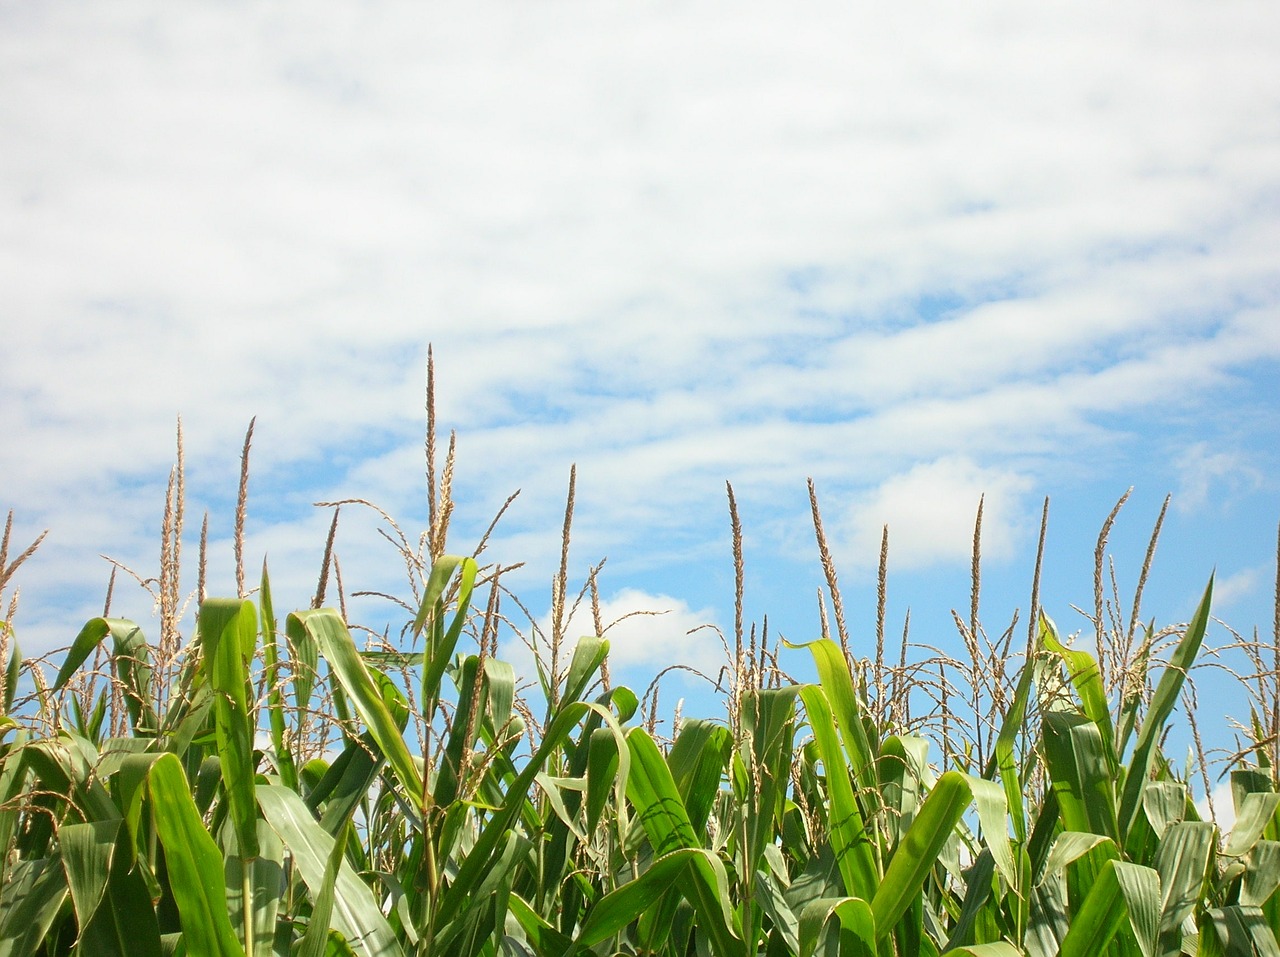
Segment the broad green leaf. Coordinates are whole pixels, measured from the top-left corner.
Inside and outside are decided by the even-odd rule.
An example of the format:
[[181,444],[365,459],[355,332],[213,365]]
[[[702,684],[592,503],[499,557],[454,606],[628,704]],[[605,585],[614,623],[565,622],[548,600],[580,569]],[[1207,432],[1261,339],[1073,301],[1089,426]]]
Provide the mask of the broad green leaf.
[[[281,785],[259,785],[256,796],[264,816],[291,856],[299,874],[315,899],[322,893],[329,864],[335,853],[335,839],[316,823],[307,807],[296,793]],[[354,951],[362,957],[400,956],[402,951],[371,890],[355,874],[345,862],[337,874],[332,906],[332,925],[340,931]]]
[[970,780],[967,775],[957,771],[947,771],[939,778],[922,805],[914,821],[900,842],[871,901],[871,906],[877,938],[882,938],[889,933],[910,905],[913,897],[919,894],[925,880],[972,799]]
[[293,957],[324,957],[329,937],[329,930],[337,880],[343,861],[344,849],[348,840],[351,826],[348,822],[337,834],[326,863],[321,886],[318,892],[313,891],[314,901],[306,932]]
[[581,698],[593,676],[607,658],[609,643],[605,638],[593,636],[584,636],[576,642],[571,658],[565,685],[564,700],[573,701]]
[[1239,903],[1248,906],[1263,906],[1280,886],[1280,842],[1265,840],[1259,840],[1251,849],[1240,889]]
[[1150,781],[1143,792],[1142,806],[1148,822],[1157,839],[1161,839],[1170,826],[1184,819],[1187,805],[1187,795],[1186,786],[1178,781]]
[[[479,567],[473,559],[447,555],[438,558],[434,561],[412,631],[415,636],[425,636],[426,642],[421,697],[424,713],[432,713],[439,698],[441,682],[452,657],[469,612],[470,599]],[[455,571],[460,569],[456,613],[446,632],[443,621],[445,592]]]
[[[574,729],[590,711],[597,712],[621,739],[621,731],[611,713],[604,706],[585,702],[569,702],[559,711],[546,729],[541,743],[528,762],[510,782],[503,803],[493,812],[476,842],[464,859],[440,902],[437,912],[441,927],[455,920],[472,903],[471,898],[507,836],[509,830],[525,808],[534,781],[553,752],[562,748]],[[621,747],[619,775],[625,780],[629,772],[630,750]]]
[[1206,910],[1198,923],[1200,942],[1199,954],[1205,957],[1280,957],[1280,948],[1262,910],[1256,907],[1234,905]]
[[830,706],[830,710],[838,722],[840,735],[848,756],[847,763],[861,791],[875,808],[875,795],[879,792],[875,761],[877,757],[872,741],[867,737],[862,717],[863,708],[847,663],[839,646],[829,639],[821,639],[804,645],[786,645],[793,648],[806,647],[813,657],[822,687]]
[[161,943],[158,924],[147,885],[132,864],[130,845],[119,840],[127,834],[120,820],[63,826],[58,833],[63,860],[80,931],[78,945],[81,953],[102,957],[161,957]]
[[791,952],[799,952],[799,939],[798,920],[786,899],[782,889],[779,885],[779,876],[771,871],[763,870],[757,873],[754,885],[755,899]]
[[99,644],[111,631],[110,625],[107,619],[99,617],[91,619],[84,625],[67,652],[51,690],[56,693],[64,688],[69,680]]
[[839,925],[839,957],[873,957],[876,953],[877,929],[870,905],[861,898],[841,898],[817,898],[805,904],[798,917],[798,933],[800,940],[799,957],[812,957],[818,947],[829,921],[834,917]]
[[679,733],[668,756],[667,761],[694,830],[699,833],[704,829],[718,793],[732,747],[732,736],[728,728],[711,720],[692,719],[682,722]]
[[740,715],[747,753],[743,757],[751,771],[746,779],[750,795],[746,812],[746,855],[740,866],[751,875],[762,867],[764,848],[772,844],[781,827],[787,792],[789,788],[795,734],[794,725],[796,686],[750,690],[742,695]]
[[1114,841],[1110,838],[1088,832],[1062,831],[1055,839],[1043,870],[1043,878],[1065,872],[1066,868],[1082,857],[1098,848],[1103,848],[1106,859],[1120,860],[1120,852]]
[[263,680],[267,690],[267,711],[275,765],[285,786],[297,791],[299,786],[292,750],[286,742],[286,707],[280,671],[277,620],[275,616],[267,564],[264,558],[260,580],[259,595],[260,626],[262,641],[264,668]]
[[570,939],[558,931],[548,922],[535,912],[525,900],[517,894],[513,893],[509,896],[508,910],[520,925],[538,957],[560,957],[568,951],[572,943]]
[[625,736],[631,757],[631,768],[627,783],[627,794],[637,813],[656,855],[661,856],[680,848],[691,848],[701,846],[666,762],[656,745],[643,728],[634,728]]
[[254,717],[249,700],[249,663],[254,656],[258,626],[256,609],[251,601],[236,599],[207,599],[200,608],[198,628],[207,680],[214,693],[214,715],[222,778],[230,808],[230,816],[242,857],[250,861],[257,856],[257,809],[254,792],[256,770],[253,751]]
[[1064,828],[1073,831],[1086,831],[1114,838],[1118,837],[1113,781],[1106,755],[1106,745],[1095,721],[1080,713],[1063,711],[1052,711],[1044,715],[1042,729],[1042,746],[1051,781],[1059,803]]
[[874,852],[855,798],[848,767],[836,733],[835,723],[826,695],[820,686],[808,685],[800,691],[818,754],[827,773],[829,836],[843,878],[846,895],[868,900],[873,897],[880,882]]
[[154,810],[154,824],[164,849],[171,887],[180,915],[187,953],[212,957],[244,957],[244,952],[234,933],[227,912],[222,853],[207,832],[191,797],[189,786],[179,760],[175,755],[165,754],[154,762],[148,775]]
[[1008,832],[1008,814],[1005,791],[993,782],[980,778],[969,776],[969,784],[982,828],[984,842],[991,853],[996,866],[1009,888],[1017,892],[1019,888],[1019,874]]
[[686,847],[658,857],[644,873],[604,897],[593,907],[574,941],[573,953],[586,948],[591,948],[615,935],[675,886],[691,901],[698,915],[700,926],[710,937],[714,953],[728,957],[745,957],[746,949],[737,932],[731,911],[727,875],[719,858],[700,848]]
[[22,658],[21,652],[17,641],[13,639],[7,664],[0,662],[3,667],[3,675],[0,675],[0,681],[3,685],[3,693],[0,697],[0,715],[7,715],[12,709],[19,681]]
[[108,820],[120,818],[120,812],[94,770],[100,759],[92,743],[76,734],[65,731],[57,737],[31,742],[22,747],[22,762],[36,775],[40,789],[62,795],[79,809],[79,816],[86,820]]
[[1161,881],[1162,895],[1160,929],[1162,938],[1167,938],[1165,949],[1179,943],[1181,924],[1204,898],[1205,882],[1208,876],[1215,848],[1216,826],[1207,822],[1178,822],[1168,827],[1157,851],[1155,865]]
[[282,902],[281,895],[287,892],[283,844],[265,820],[258,819],[257,824],[258,856],[251,860],[244,860],[239,853],[233,829],[225,828],[222,832],[224,851],[224,874],[228,892],[227,905],[233,927],[243,928],[245,924],[244,903],[246,892],[250,902],[250,913],[255,955],[264,955],[270,953]]
[[12,868],[9,880],[0,896],[0,957],[26,957],[37,952],[38,946],[43,942],[68,895],[68,888],[65,874],[57,859],[18,860]]
[[1243,794],[1237,809],[1237,816],[1222,853],[1227,857],[1241,857],[1248,853],[1262,836],[1266,828],[1280,810],[1280,794],[1272,792],[1254,792]]
[[123,687],[125,702],[134,728],[146,728],[154,732],[157,724],[152,706],[150,648],[136,623],[128,619],[93,618],[84,625],[67,654],[51,689],[56,692],[61,690],[102,640],[111,634],[114,644],[114,662]]
[[1112,939],[1123,930],[1126,937],[1136,944],[1143,957],[1154,957],[1159,919],[1161,889],[1158,875],[1153,869],[1110,859],[1103,867],[1084,900],[1071,916],[1070,925],[1059,952],[1059,957],[1093,957],[1105,953]]

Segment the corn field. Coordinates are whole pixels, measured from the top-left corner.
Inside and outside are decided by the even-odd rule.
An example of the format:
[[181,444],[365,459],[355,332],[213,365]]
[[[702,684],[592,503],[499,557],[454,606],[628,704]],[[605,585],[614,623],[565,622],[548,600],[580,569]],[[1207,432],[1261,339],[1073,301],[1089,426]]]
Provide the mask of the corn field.
[[[412,572],[403,641],[358,640],[341,607],[325,607],[337,506],[319,586],[309,607],[279,616],[265,565],[255,588],[245,583],[241,548],[248,439],[240,490],[237,598],[206,597],[201,575],[194,637],[181,635],[181,467],[170,484],[161,575],[146,580],[160,608],[155,641],[134,621],[105,615],[89,621],[54,663],[23,660],[10,613],[0,639],[0,957],[64,955],[569,957],[618,954],[717,957],[1109,956],[1280,954],[1280,791],[1275,763],[1280,673],[1274,646],[1241,642],[1257,671],[1239,678],[1252,699],[1251,747],[1230,763],[1236,821],[1228,834],[1200,815],[1187,776],[1162,750],[1210,622],[1212,580],[1188,624],[1159,630],[1132,620],[1107,623],[1099,600],[1095,649],[1073,647],[1036,608],[1024,650],[956,616],[971,662],[886,660],[881,634],[873,661],[854,658],[812,487],[819,556],[828,578],[818,641],[771,649],[741,622],[741,531],[729,489],[739,587],[721,719],[675,720],[659,735],[655,705],[609,678],[607,628],[570,644],[560,632],[571,600],[562,560],[534,694],[496,653],[499,628],[508,627],[501,567],[447,551],[453,445],[437,488],[432,418],[428,439],[432,525],[416,544],[395,536]],[[8,528],[0,555],[0,595],[34,547],[10,559]],[[798,684],[782,672],[787,657],[810,665],[818,680]],[[914,716],[905,703],[925,693],[934,706]],[[578,598],[595,599],[594,575]]]

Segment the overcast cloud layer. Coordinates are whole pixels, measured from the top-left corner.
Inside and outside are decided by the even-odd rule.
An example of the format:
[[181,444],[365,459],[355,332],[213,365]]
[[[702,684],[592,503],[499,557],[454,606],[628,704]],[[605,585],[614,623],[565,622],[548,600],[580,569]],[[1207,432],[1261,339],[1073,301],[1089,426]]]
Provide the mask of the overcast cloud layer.
[[[964,567],[977,498],[986,493],[985,546],[991,560],[1026,553],[1044,495],[1066,493],[1066,525],[1094,528],[1128,483],[1157,503],[1170,490],[1191,535],[1215,528],[1221,539],[1184,541],[1193,580],[1215,565],[1263,610],[1277,515],[1277,361],[1280,357],[1280,20],[1267,2],[901,4],[549,3],[47,4],[0,6],[0,283],[5,333],[0,355],[0,508],[15,508],[19,534],[54,533],[24,574],[24,633],[48,648],[99,601],[106,553],[151,568],[176,415],[184,420],[192,514],[212,508],[214,591],[229,588],[228,538],[240,436],[257,415],[251,554],[266,553],[303,605],[328,521],[310,502],[359,495],[414,523],[423,521],[422,412],[426,343],[436,346],[441,425],[459,430],[457,549],[468,549],[502,499],[524,489],[493,549],[540,587],[554,561],[569,462],[579,468],[577,555],[617,566],[611,596],[663,595],[683,625],[697,609],[730,624],[722,483],[732,480],[751,519],[751,545],[784,565],[811,551],[803,478],[816,477],[837,551],[850,569],[872,566],[887,521],[897,568]],[[679,651],[632,621],[624,661],[663,665]],[[343,544],[348,577],[380,546],[369,520]]]

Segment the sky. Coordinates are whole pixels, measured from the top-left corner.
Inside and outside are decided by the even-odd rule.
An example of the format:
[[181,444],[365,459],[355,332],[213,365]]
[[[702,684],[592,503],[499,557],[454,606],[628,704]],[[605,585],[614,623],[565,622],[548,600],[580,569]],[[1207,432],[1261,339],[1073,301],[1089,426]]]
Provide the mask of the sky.
[[[982,618],[993,638],[1027,610],[1042,502],[1051,500],[1042,600],[1065,634],[1087,629],[1097,531],[1130,486],[1107,547],[1127,604],[1163,500],[1172,495],[1141,613],[1159,624],[1185,621],[1215,569],[1218,616],[1242,633],[1272,636],[1280,466],[1280,20],[1265,2],[908,3],[543,2],[75,3],[0,3],[0,410],[0,510],[13,509],[15,548],[51,530],[19,575],[18,639],[31,655],[64,646],[102,605],[111,556],[147,577],[157,569],[164,490],[182,417],[188,510],[184,588],[192,589],[199,515],[210,514],[210,593],[234,593],[232,530],[241,440],[255,415],[246,547],[251,568],[269,558],[278,607],[308,605],[331,513],[312,503],[357,497],[377,504],[414,539],[427,521],[423,452],[426,356],[434,348],[439,429],[458,432],[451,550],[469,553],[508,494],[521,490],[487,547],[535,618],[546,618],[571,465],[577,464],[571,582],[607,557],[599,582],[607,619],[647,608],[611,632],[616,673],[640,688],[670,663],[713,672],[723,659],[713,626],[733,637],[733,571],[725,483],[732,482],[745,530],[746,619],[797,642],[818,636],[819,565],[805,480],[814,480],[857,654],[871,654],[880,533],[890,526],[887,631],[950,651],[960,648],[950,610],[967,617],[974,514],[984,495]],[[409,590],[373,509],[345,508],[336,541],[346,589]],[[1204,708],[1222,741],[1244,704],[1237,689],[1208,695]],[[112,612],[155,625],[147,593],[120,585]],[[662,686],[665,701],[706,694],[706,684],[673,673]],[[387,603],[352,601],[353,618],[387,620]],[[785,652],[783,664],[803,673],[804,652]]]

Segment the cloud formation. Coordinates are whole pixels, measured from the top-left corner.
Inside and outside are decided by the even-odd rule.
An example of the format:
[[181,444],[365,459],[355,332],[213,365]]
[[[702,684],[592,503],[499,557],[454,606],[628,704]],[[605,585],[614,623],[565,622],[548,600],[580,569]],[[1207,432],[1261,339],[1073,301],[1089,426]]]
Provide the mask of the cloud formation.
[[[63,1],[0,9],[0,279],[7,296],[0,387],[9,439],[0,445],[1,503],[36,528],[53,526],[48,565],[30,567],[37,635],[74,582],[103,576],[100,551],[141,563],[152,554],[176,413],[184,416],[193,514],[210,507],[222,543],[241,433],[257,414],[254,488],[271,503],[251,539],[279,567],[316,567],[309,502],[358,495],[411,519],[424,513],[420,456],[425,343],[437,347],[441,422],[461,430],[459,537],[479,529],[511,490],[525,490],[495,544],[538,575],[550,560],[569,462],[582,476],[577,548],[631,574],[707,550],[725,478],[776,520],[803,520],[805,474],[841,505],[850,552],[875,555],[881,523],[890,521],[895,560],[914,567],[964,560],[978,495],[987,494],[986,547],[993,556],[1013,549],[1033,487],[1088,482],[1130,466],[1164,492],[1168,449],[1215,442],[1184,479],[1192,513],[1229,460],[1239,474],[1274,472],[1277,422],[1257,384],[1280,360],[1277,281],[1280,85],[1274,66],[1280,23],[1265,2],[1108,5],[870,8],[823,2],[785,11],[766,3],[699,2],[641,8],[606,1],[436,9],[397,0],[243,8],[206,1],[176,10],[139,0],[89,8]],[[647,593],[672,592],[669,581],[643,581]]]

